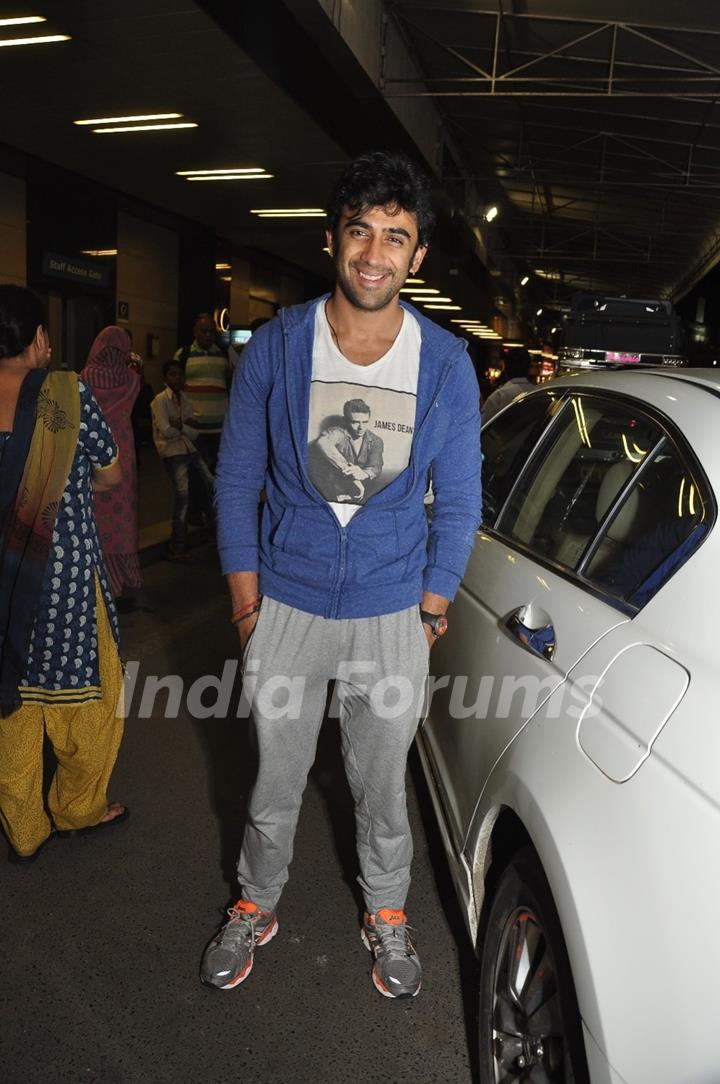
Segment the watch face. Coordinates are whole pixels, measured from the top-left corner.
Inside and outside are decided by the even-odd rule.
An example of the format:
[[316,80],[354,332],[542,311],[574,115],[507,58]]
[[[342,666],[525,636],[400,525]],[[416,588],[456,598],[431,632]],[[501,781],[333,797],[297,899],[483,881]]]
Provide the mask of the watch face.
[[448,628],[448,619],[443,615],[437,617],[435,624],[434,631],[435,635],[439,637],[445,634]]

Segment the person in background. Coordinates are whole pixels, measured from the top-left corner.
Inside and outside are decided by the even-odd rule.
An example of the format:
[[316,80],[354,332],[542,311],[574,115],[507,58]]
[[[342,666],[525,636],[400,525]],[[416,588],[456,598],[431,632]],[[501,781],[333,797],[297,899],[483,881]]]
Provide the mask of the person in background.
[[216,466],[222,427],[228,403],[228,387],[230,379],[229,363],[225,353],[216,342],[216,330],[213,318],[209,313],[200,313],[195,319],[193,331],[194,339],[190,345],[179,349],[173,358],[182,366],[185,376],[184,390],[191,403],[198,435],[196,447],[213,474]]
[[212,507],[214,479],[206,463],[197,451],[195,443],[198,435],[190,399],[182,390],[184,376],[182,366],[172,358],[163,365],[163,375],[166,385],[165,389],[154,398],[151,405],[154,443],[173,485],[174,499],[171,540],[168,545],[169,556],[182,556],[186,550],[188,505],[190,478],[195,477],[199,487],[203,487],[208,508]]
[[[117,619],[93,516],[93,490],[99,495],[122,482],[115,440],[89,387],[72,372],[46,372],[52,353],[39,301],[29,289],[3,284],[0,288],[0,822],[10,845],[9,859],[17,863],[31,863],[51,836],[71,836],[114,826],[127,819],[130,811],[120,802],[107,803],[107,787],[123,733],[123,675],[119,656]],[[43,800],[43,741],[47,735],[58,763],[47,796],[48,817]]]
[[482,423],[484,424],[491,418],[516,398],[522,394],[532,389],[534,385],[528,378],[536,365],[527,350],[523,348],[515,348],[508,351],[504,365],[504,372],[502,382],[485,400],[482,410]]
[[106,565],[114,597],[119,600],[124,592],[138,590],[142,585],[138,552],[139,544],[137,514],[137,472],[134,437],[132,425],[132,411],[141,386],[140,376],[128,365],[131,343],[128,332],[118,326],[108,326],[99,333],[93,343],[81,377],[90,387],[98,401],[119,449],[119,459],[123,476],[121,484],[111,493],[101,493],[96,496],[95,513]]

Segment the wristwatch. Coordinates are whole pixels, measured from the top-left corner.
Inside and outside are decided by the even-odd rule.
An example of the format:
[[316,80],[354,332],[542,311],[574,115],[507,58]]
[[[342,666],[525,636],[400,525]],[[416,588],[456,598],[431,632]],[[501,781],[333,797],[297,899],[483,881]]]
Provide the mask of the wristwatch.
[[420,617],[422,622],[430,627],[435,638],[439,638],[445,634],[448,628],[448,622],[447,617],[443,614],[434,614],[420,609]]

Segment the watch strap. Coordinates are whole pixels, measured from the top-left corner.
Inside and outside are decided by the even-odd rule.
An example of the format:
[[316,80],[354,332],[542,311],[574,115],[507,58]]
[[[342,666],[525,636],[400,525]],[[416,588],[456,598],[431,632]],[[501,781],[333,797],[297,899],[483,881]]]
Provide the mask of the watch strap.
[[422,623],[427,624],[431,629],[434,635],[438,636],[437,628],[438,622],[441,618],[446,622],[446,615],[442,614],[436,614],[420,609],[419,613]]

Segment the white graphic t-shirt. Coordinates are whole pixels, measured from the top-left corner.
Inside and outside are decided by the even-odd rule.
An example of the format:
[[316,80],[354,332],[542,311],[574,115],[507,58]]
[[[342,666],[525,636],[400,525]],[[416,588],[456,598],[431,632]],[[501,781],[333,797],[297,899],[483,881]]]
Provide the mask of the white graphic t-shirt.
[[355,513],[373,494],[386,487],[408,466],[415,420],[421,334],[418,322],[405,310],[401,329],[388,352],[372,364],[363,366],[349,362],[335,345],[326,316],[324,304],[319,304],[316,311],[309,413],[308,446],[308,473],[311,481],[329,503],[341,524],[347,525]]

